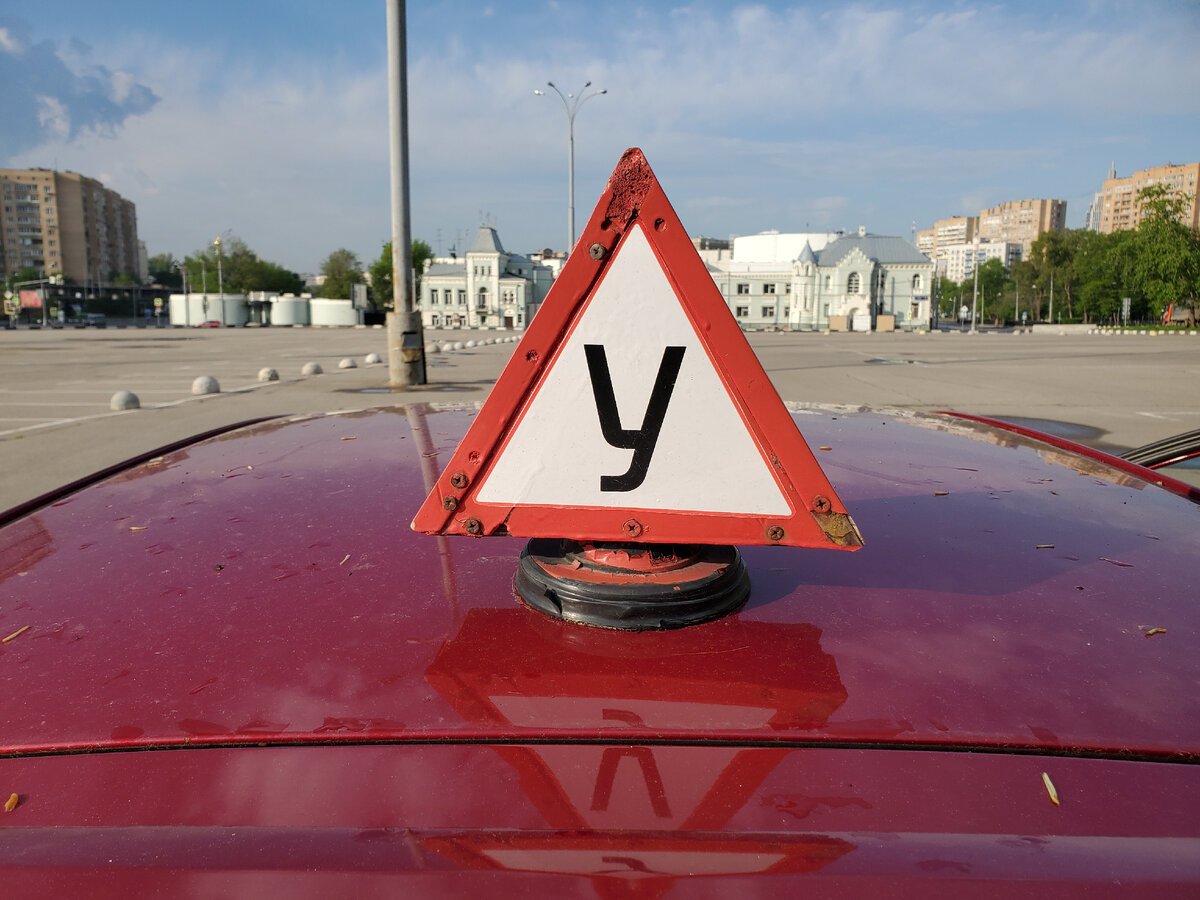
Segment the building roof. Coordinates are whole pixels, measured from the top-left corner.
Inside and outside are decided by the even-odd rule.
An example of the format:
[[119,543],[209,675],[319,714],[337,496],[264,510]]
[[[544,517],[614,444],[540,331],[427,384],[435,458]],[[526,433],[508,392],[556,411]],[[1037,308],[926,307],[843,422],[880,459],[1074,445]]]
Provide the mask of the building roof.
[[480,227],[469,253],[505,253],[495,229],[485,225]]
[[817,260],[810,243],[806,240],[804,245],[796,261],[803,264],[806,263],[816,264]]
[[435,262],[430,264],[424,271],[423,276],[454,276],[461,277],[465,276],[466,266],[465,260],[461,262],[453,263]]
[[819,265],[824,266],[834,266],[857,247],[870,259],[883,263],[930,263],[929,258],[923,254],[907,241],[899,237],[872,235],[841,235],[825,247],[819,254]]

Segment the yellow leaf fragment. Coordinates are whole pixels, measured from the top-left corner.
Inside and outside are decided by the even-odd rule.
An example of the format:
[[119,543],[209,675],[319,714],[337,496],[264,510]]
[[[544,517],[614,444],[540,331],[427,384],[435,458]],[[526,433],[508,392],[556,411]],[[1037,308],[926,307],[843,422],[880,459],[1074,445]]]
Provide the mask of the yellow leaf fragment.
[[1048,774],[1043,772],[1041,776],[1049,798],[1053,804],[1057,806],[1060,805],[1059,797],[1056,789]]
[[942,490],[938,490],[934,492],[934,496],[947,496],[949,492]]
[[344,436],[340,438],[343,441],[355,440],[357,436]]
[[19,804],[19,797],[17,793],[12,793],[5,803],[4,808],[5,812],[11,812],[15,810]]
[[831,451],[833,447],[827,446],[820,446],[818,449],[821,451]]
[[350,559],[350,555],[348,554],[340,561],[339,566],[343,565]]
[[5,637],[0,638],[0,643],[9,643],[30,629],[31,626],[26,625]]
[[1159,627],[1148,629],[1145,635],[1146,637],[1150,637],[1159,634],[1165,634],[1167,629]]
[[130,526],[129,529],[132,532],[138,532],[142,531],[147,530],[148,526]]
[[1054,549],[1056,545],[1052,544],[1038,544],[1034,549]]
[[149,460],[145,463],[145,467],[156,467],[162,465],[164,461],[163,457],[159,456]]

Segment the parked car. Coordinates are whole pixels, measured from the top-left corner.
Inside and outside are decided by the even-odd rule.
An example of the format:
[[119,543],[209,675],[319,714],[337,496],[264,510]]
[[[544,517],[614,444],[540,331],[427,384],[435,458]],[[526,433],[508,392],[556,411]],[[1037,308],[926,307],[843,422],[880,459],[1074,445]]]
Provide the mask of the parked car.
[[208,328],[221,327],[222,323],[218,320],[206,320],[194,324],[193,327],[202,328]]
[[1196,491],[1127,461],[997,423],[885,410],[793,407],[793,415],[867,540],[855,554],[773,546],[741,547],[752,590],[740,611],[688,629],[631,633],[567,623],[517,601],[512,587],[524,541],[419,536],[406,525],[475,411],[418,407],[264,421],[158,450],[3,514],[0,532],[0,756],[2,879],[12,896],[258,895],[701,896],[1195,896],[1200,887],[1200,607]]
[[100,328],[105,328],[107,324],[106,316],[102,313],[89,313],[85,315],[83,325]]

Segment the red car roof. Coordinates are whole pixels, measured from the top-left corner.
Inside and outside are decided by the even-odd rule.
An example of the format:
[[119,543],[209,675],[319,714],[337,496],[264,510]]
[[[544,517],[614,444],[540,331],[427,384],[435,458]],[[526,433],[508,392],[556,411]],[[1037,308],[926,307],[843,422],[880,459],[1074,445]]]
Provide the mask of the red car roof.
[[[522,540],[429,537],[410,532],[408,523],[473,412],[412,409],[266,422],[166,454],[20,518],[0,531],[0,662],[7,672],[6,702],[0,706],[0,752],[10,755],[96,748],[302,743],[602,741],[791,746],[958,748],[1195,761],[1200,755],[1200,655],[1196,653],[1200,543],[1197,505],[1130,472],[1011,432],[945,417],[827,409],[796,411],[796,419],[866,539],[856,554],[775,547],[742,548],[753,589],[744,609],[716,622],[670,632],[621,633],[560,623],[516,602],[511,584]],[[437,457],[420,451],[414,429],[431,433]]]

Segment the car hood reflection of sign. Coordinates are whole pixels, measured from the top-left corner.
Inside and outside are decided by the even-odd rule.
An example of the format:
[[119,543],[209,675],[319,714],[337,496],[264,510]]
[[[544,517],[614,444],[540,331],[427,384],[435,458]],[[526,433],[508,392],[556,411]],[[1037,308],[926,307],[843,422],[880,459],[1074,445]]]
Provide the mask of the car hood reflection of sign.
[[[815,835],[801,839],[720,833],[789,750],[766,747],[639,744],[648,735],[699,732],[716,726],[735,732],[790,727],[819,728],[848,698],[832,657],[822,651],[816,626],[734,620],[681,632],[671,654],[637,652],[637,635],[574,629],[566,644],[561,624],[518,610],[478,609],[469,611],[457,636],[443,645],[426,674],[427,681],[468,720],[540,736],[569,733],[590,737],[587,743],[569,741],[494,748],[520,775],[522,787],[552,829],[543,836],[523,834],[519,841],[474,833],[440,840],[437,850],[473,867],[584,874],[603,879],[671,879],[682,876],[814,870],[854,848],[844,841]],[[595,742],[611,731],[613,744]]]

